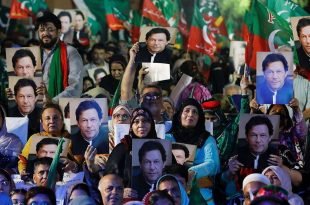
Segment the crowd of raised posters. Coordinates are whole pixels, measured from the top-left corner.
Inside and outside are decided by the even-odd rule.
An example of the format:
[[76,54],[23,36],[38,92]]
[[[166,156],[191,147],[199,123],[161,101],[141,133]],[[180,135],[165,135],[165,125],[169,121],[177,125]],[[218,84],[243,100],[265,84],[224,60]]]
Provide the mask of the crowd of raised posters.
[[[0,127],[0,185],[3,192],[12,197],[14,204],[35,204],[41,200],[42,204],[72,205],[85,200],[92,204],[173,204],[177,205],[198,204],[261,204],[260,194],[274,204],[300,205],[309,203],[310,172],[309,147],[310,91],[309,79],[304,78],[295,71],[294,54],[298,56],[300,67],[310,73],[310,17],[291,18],[296,49],[289,46],[279,47],[272,52],[257,52],[257,70],[250,69],[245,63],[245,41],[231,41],[230,53],[213,59],[209,71],[209,79],[203,79],[204,65],[199,64],[196,55],[183,58],[181,52],[172,47],[176,37],[176,28],[148,27],[142,28],[139,41],[131,46],[126,45],[127,53],[122,53],[118,42],[102,42],[91,45],[91,34],[85,23],[85,15],[82,11],[55,9],[54,14],[45,12],[36,24],[40,46],[6,48],[6,71],[8,75],[8,85],[5,91],[9,103],[1,106]],[[210,79],[215,76],[226,76],[227,65],[233,68],[232,78],[220,88],[224,91],[216,94],[212,88],[220,86],[224,79]],[[79,55],[81,50],[88,52],[88,59]],[[45,199],[36,198],[35,192],[46,195]],[[230,65],[222,64],[223,58],[231,59]],[[181,76],[176,76],[173,69],[177,69]],[[20,198],[13,198],[18,191]],[[260,192],[272,193],[267,196]]]

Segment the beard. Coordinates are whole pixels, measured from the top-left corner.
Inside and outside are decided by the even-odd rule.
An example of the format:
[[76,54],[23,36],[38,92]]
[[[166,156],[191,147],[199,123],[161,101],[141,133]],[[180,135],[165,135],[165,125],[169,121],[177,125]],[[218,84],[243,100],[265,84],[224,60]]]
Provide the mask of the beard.
[[46,49],[50,49],[57,43],[58,39],[58,37],[52,38],[48,36],[44,36],[50,38],[50,42],[46,43],[41,39],[39,39],[39,40],[41,47],[45,48]]

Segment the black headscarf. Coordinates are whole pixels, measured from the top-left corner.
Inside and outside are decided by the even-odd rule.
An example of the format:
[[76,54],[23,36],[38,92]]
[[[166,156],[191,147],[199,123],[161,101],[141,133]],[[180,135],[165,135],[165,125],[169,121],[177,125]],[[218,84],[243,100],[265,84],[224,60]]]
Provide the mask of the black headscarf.
[[[181,106],[174,116],[173,115],[172,127],[169,133],[173,134],[174,137],[176,141],[177,142],[196,145],[200,148],[201,147],[202,147],[205,142],[205,140],[209,137],[210,133],[205,129],[205,119],[203,111],[201,106],[196,100],[192,98],[187,98],[181,105]],[[193,128],[186,128],[182,126],[181,121],[181,116],[184,109],[187,105],[191,105],[197,108],[198,112],[198,121],[195,127]]]

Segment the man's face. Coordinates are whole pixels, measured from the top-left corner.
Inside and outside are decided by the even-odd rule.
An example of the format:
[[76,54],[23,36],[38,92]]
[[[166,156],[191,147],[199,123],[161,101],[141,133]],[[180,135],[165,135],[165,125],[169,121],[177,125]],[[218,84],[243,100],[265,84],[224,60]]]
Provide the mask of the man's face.
[[41,118],[43,129],[45,131],[48,133],[53,134],[60,134],[62,130],[64,124],[63,123],[62,115],[57,109],[53,108],[48,108],[43,111]]
[[39,39],[40,43],[43,48],[50,49],[56,44],[58,40],[58,36],[60,31],[58,30],[57,29],[53,23],[49,22],[48,22],[44,25],[40,25],[38,31],[39,35]]
[[67,16],[63,16],[58,19],[61,21],[61,32],[63,33],[67,33],[69,30],[71,25],[70,18]]
[[39,204],[52,205],[52,203],[49,198],[46,194],[36,194],[34,197],[30,198],[27,204],[28,205],[35,204]]
[[181,117],[181,123],[183,127],[188,128],[193,128],[197,125],[199,116],[198,114],[198,110],[195,106],[189,105],[187,106],[185,106],[182,112]]
[[103,205],[120,205],[122,204],[123,196],[124,189],[123,184],[120,178],[114,175],[108,174],[102,178],[99,184],[99,188],[101,195],[103,203]]
[[149,133],[151,129],[151,122],[143,116],[139,116],[135,118],[132,125],[132,129],[135,135],[140,138],[146,137]]
[[57,145],[55,144],[45,144],[47,145],[43,145],[38,151],[37,154],[37,158],[48,157],[53,158],[57,149]]
[[250,205],[251,201],[252,201],[254,196],[255,196],[259,189],[266,185],[260,182],[251,182],[249,183],[245,186],[243,190],[243,194],[245,199],[244,201],[244,205]]
[[165,180],[167,181],[160,182],[159,187],[158,189],[162,191],[162,190],[166,190],[170,196],[174,199],[175,203],[175,205],[181,205],[181,195],[179,187],[176,181],[169,180]]
[[263,124],[259,125],[256,125],[252,127],[249,131],[247,135],[247,140],[249,144],[249,147],[252,153],[258,155],[263,153],[267,150],[269,142],[271,141],[271,136],[269,135],[269,131],[267,125]]
[[105,52],[105,50],[103,49],[94,49],[93,52],[93,62],[97,65],[99,65],[104,64]]
[[50,166],[49,165],[45,165],[41,164],[37,166],[34,171],[33,178],[34,183],[38,186],[46,186],[47,184],[47,179],[49,171]]
[[145,179],[146,179],[148,183],[155,183],[158,178],[162,176],[162,172],[164,167],[164,162],[163,162],[161,154],[159,150],[154,150],[146,152],[142,159],[140,166],[141,169]]
[[143,91],[141,99],[141,106],[144,108],[148,109],[152,114],[155,119],[157,115],[158,116],[159,116],[163,105],[162,97],[160,91],[156,88],[145,88]]
[[186,161],[185,152],[181,149],[173,149],[172,152],[178,164],[179,164],[183,165]]
[[79,31],[83,29],[84,25],[84,21],[81,15],[80,16],[79,14],[75,16],[75,27],[77,31]]
[[20,88],[15,97],[16,103],[21,114],[26,115],[30,114],[34,109],[35,107],[36,99],[35,92],[31,86],[26,86]]
[[92,108],[93,109],[89,109],[82,112],[81,113],[79,117],[78,123],[78,127],[80,128],[81,133],[85,140],[89,141],[91,140],[98,135],[101,123],[101,120],[100,120],[96,109]]
[[150,52],[154,54],[154,53],[158,53],[164,50],[166,46],[168,43],[166,36],[164,33],[157,33],[150,36],[149,37],[146,41],[147,47]]
[[124,72],[124,69],[122,65],[118,63],[112,63],[111,66],[111,74],[116,80],[120,80],[121,79]]
[[310,25],[306,26],[302,28],[301,27],[299,38],[301,44],[304,50],[307,54],[310,54]]
[[5,176],[1,175],[0,176],[0,193],[3,192],[7,194],[8,196],[10,193],[11,189],[11,185],[10,183]]
[[20,58],[19,58],[16,63],[14,70],[17,76],[32,77],[33,77],[35,72],[35,68],[30,57],[28,56]]
[[287,74],[287,70],[286,72],[283,64],[281,61],[277,61],[275,62],[269,63],[265,71],[264,72],[264,76],[270,89],[271,89],[274,91],[276,91],[282,88],[285,82],[285,81]]

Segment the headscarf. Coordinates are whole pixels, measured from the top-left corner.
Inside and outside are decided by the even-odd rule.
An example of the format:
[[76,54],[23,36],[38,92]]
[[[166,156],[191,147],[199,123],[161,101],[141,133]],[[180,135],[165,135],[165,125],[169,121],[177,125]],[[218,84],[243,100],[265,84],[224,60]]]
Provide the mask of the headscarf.
[[[277,176],[281,183],[281,187],[287,191],[290,204],[298,205],[302,205],[304,204],[301,198],[297,195],[292,192],[292,184],[290,176],[285,170],[278,166],[270,166],[266,168],[265,168],[262,173],[263,174],[265,175],[268,171],[273,171]],[[294,203],[292,203],[292,200],[294,200]]]
[[132,113],[132,117],[130,123],[130,128],[129,135],[133,138],[138,138],[134,133],[132,129],[132,126],[134,122],[137,117],[142,116],[146,119],[151,123],[151,127],[150,131],[145,138],[152,139],[157,139],[157,136],[155,128],[155,123],[151,113],[145,108],[141,108],[136,108]]
[[71,205],[91,205],[96,204],[94,200],[89,196],[79,196],[75,198],[68,204]]
[[269,180],[265,175],[258,173],[252,173],[254,174],[250,174],[244,178],[242,185],[242,190],[244,190],[245,186],[250,183],[253,182],[260,182],[266,185],[270,185],[270,181]]
[[[131,116],[131,113],[129,109],[124,105],[118,105],[113,111],[112,116],[112,118],[114,114],[123,109],[124,110],[126,111],[129,116]],[[108,125],[109,131],[113,133],[114,133],[114,124],[112,119]]]
[[[172,127],[169,133],[173,134],[174,137],[176,141],[177,142],[196,145],[200,148],[201,147],[202,147],[206,139],[207,139],[210,134],[205,128],[205,119],[203,111],[201,106],[195,99],[189,98],[182,102],[180,109],[176,112],[174,116],[173,115]],[[187,105],[191,105],[197,108],[198,112],[198,121],[195,127],[193,128],[186,128],[182,126],[181,121],[181,116],[184,109]]]

